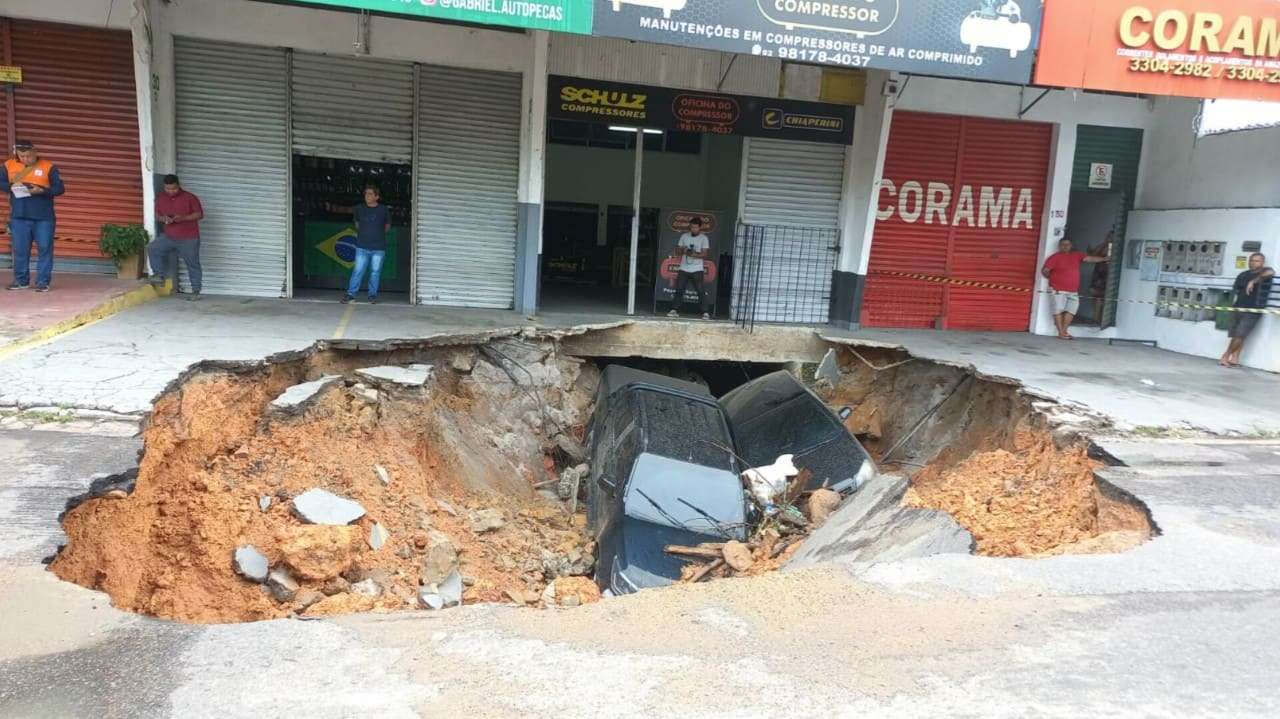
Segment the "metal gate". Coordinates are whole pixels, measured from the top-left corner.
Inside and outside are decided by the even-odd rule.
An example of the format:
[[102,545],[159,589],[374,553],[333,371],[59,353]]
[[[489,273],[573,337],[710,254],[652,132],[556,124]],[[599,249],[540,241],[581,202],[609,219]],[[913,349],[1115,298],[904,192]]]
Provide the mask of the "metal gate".
[[[114,272],[112,262],[102,256],[98,244],[102,224],[141,223],[143,211],[142,182],[131,35],[127,32],[14,20],[1,21],[11,52],[11,64],[23,67],[24,83],[0,95],[0,105],[8,115],[11,97],[13,115],[0,124],[15,126],[15,136],[4,143],[9,150],[11,140],[21,138],[35,141],[42,156],[57,165],[68,192],[57,200],[56,258],[75,261],[75,269]],[[0,228],[0,252],[10,252],[7,228]],[[8,214],[7,200],[0,202],[0,211]]]
[[516,74],[426,66],[420,68],[418,148],[416,168],[416,289],[418,301],[425,304],[506,309],[513,307],[517,224],[517,205],[522,79]]
[[200,197],[206,214],[201,224],[201,254],[205,293],[277,297],[285,295],[289,232],[288,65],[285,50],[195,41],[179,38],[175,39],[177,168],[185,187]]
[[736,256],[731,315],[737,321],[826,323],[829,319],[832,272],[839,245],[839,212],[843,187],[846,147],[842,145],[756,138],[745,138],[741,220]]
[[292,145],[294,154],[409,165],[413,152],[414,89],[412,64],[367,59],[330,56],[299,52],[293,54],[290,74]]
[[[1051,149],[1052,125],[901,111],[894,114],[882,180],[861,321],[864,326],[1010,331],[1028,331]],[[1011,289],[983,288],[983,283],[1000,285]]]

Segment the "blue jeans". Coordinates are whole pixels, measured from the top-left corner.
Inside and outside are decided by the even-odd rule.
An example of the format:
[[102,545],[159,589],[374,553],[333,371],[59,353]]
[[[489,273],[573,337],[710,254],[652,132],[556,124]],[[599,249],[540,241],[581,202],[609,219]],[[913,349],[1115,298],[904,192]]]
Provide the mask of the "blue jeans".
[[378,294],[380,275],[386,251],[374,251],[357,248],[351,278],[347,290],[347,295],[353,298],[357,295],[367,269],[371,270],[368,285],[368,296],[375,299]]
[[30,285],[29,271],[31,244],[35,242],[38,252],[36,286],[47,287],[51,281],[53,266],[53,253],[55,222],[51,220],[10,219],[10,227],[12,242],[13,272],[15,285]]

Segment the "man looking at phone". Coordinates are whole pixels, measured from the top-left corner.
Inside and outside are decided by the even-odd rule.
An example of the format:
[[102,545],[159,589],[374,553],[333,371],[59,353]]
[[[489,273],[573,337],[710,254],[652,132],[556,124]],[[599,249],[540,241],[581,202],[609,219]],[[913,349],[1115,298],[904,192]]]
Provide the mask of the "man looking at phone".
[[170,174],[163,178],[163,192],[155,201],[157,219],[162,227],[147,248],[153,280],[163,281],[167,276],[176,278],[177,260],[174,260],[172,276],[168,271],[171,256],[176,254],[187,267],[192,292],[187,298],[189,302],[199,300],[202,287],[202,269],[199,256],[200,238],[198,222],[203,218],[203,209],[199,199],[193,194],[182,188],[178,176]]
[[668,317],[678,317],[685,306],[685,292],[692,285],[698,296],[698,305],[704,320],[712,319],[706,311],[706,300],[704,287],[705,275],[705,259],[709,253],[709,238],[703,233],[704,221],[696,216],[689,221],[688,231],[681,236],[676,247],[676,254],[681,257],[675,285],[675,307],[668,313]]

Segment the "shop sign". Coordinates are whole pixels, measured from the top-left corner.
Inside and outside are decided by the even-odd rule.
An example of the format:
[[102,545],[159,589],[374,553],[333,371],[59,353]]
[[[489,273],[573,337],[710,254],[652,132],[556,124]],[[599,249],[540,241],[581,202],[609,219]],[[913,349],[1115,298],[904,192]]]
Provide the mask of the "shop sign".
[[592,25],[592,0],[298,0],[301,2],[464,22],[585,34],[590,34]]
[[1111,189],[1112,185],[1113,168],[1113,164],[1097,163],[1091,163],[1088,187],[1092,189]]
[[854,107],[794,100],[762,98],[705,92],[688,91],[558,76],[550,76],[548,111],[551,118],[689,132],[776,138],[848,145],[852,142]]
[[1041,0],[595,0],[594,35],[773,57],[810,63],[891,70],[970,79],[1026,83],[1030,77],[1041,17]]
[[1035,76],[1035,84],[1141,94],[1276,101],[1280,101],[1280,21],[1275,0],[1046,0],[1044,29]]
[[896,214],[904,223],[976,228],[1013,229],[1036,229],[1034,192],[1032,188],[963,185],[956,194],[950,184],[943,182],[905,181],[900,187],[893,181],[886,178],[881,181],[881,204],[877,211],[877,220],[889,221]]
[[21,84],[23,80],[22,68],[17,66],[0,65],[0,83],[7,84]]

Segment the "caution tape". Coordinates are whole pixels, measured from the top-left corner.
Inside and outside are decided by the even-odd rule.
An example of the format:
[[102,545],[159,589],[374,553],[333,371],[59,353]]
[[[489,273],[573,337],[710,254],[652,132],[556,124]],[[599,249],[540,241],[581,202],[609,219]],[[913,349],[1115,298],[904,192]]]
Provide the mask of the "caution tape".
[[[881,270],[871,270],[869,274],[889,276],[969,288],[990,289],[1028,294],[1032,293],[1055,294],[1055,290],[1039,290],[998,283],[972,281],[932,275]],[[1139,304],[1143,305],[1173,307],[1186,309],[1209,310],[1268,315],[1280,315],[1280,308],[1246,308],[1167,301],[1153,301],[1126,299],[1091,298],[1105,302]]]

